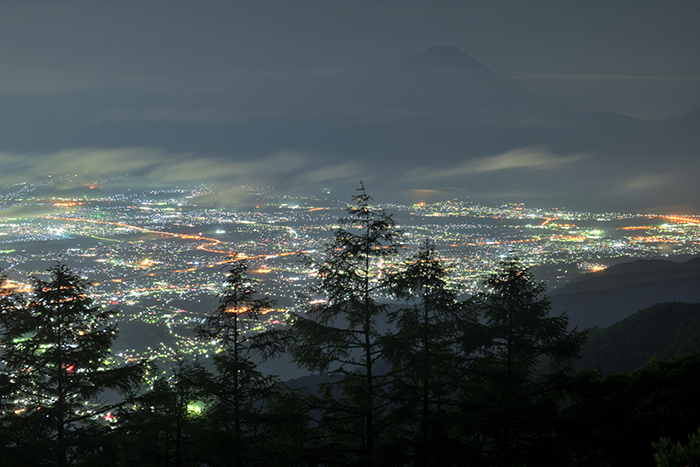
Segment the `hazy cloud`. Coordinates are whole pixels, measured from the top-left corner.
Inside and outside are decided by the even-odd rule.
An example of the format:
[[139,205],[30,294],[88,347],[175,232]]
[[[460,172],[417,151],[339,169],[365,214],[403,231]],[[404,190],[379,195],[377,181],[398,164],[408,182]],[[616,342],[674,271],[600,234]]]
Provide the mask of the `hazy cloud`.
[[160,150],[149,148],[123,148],[115,149],[93,148],[77,148],[46,154],[30,154],[0,153],[0,163],[5,167],[0,178],[0,182],[6,184],[22,182],[32,182],[49,175],[84,174],[94,178],[99,178],[126,173],[131,170],[141,170],[163,160],[166,156]]
[[343,164],[318,168],[305,172],[299,176],[299,181],[307,183],[316,183],[335,182],[341,180],[356,180],[362,175],[361,165],[358,163],[345,163]]
[[658,174],[640,175],[630,179],[621,186],[625,190],[644,190],[666,186],[673,183],[677,180],[677,175],[669,173]]
[[405,178],[412,179],[432,180],[449,179],[463,176],[515,169],[540,170],[551,170],[558,169],[591,156],[583,154],[578,154],[567,156],[559,156],[551,153],[546,147],[540,146],[519,148],[501,154],[464,161],[456,167],[434,170],[425,167],[408,172]]
[[250,184],[269,183],[277,180],[280,176],[300,169],[309,165],[310,161],[308,156],[295,152],[277,152],[269,156],[247,160],[223,160],[219,158],[202,156],[192,157],[166,164],[162,164],[158,171],[150,171],[149,178],[167,182],[192,181],[208,182],[225,180],[233,183]]
[[409,202],[414,203],[429,203],[439,201],[449,197],[449,193],[441,190],[429,189],[410,189],[412,190],[407,190],[403,193]]
[[290,180],[296,180],[300,183],[331,181],[354,176],[358,172],[349,164],[319,168],[321,158],[295,151],[277,151],[266,156],[254,157],[244,155],[230,156],[199,155],[188,153],[167,153],[159,149],[134,147],[114,149],[96,148],[78,148],[47,154],[22,154],[0,153],[0,162],[5,169],[0,177],[0,183],[9,184],[24,182],[31,183],[47,177],[71,175],[87,181],[110,177],[132,175],[147,184],[203,183],[224,183],[233,185],[290,184]]
[[[82,195],[88,180],[130,175],[110,189],[121,190],[129,179],[143,187],[194,182],[216,183],[218,193],[233,185],[273,186],[276,190],[321,193],[320,188],[351,192],[361,178],[378,200],[398,193],[410,200],[476,195],[578,202],[588,205],[646,206],[700,200],[692,174],[697,173],[697,113],[669,122],[640,122],[598,113],[610,111],[645,119],[667,119],[699,108],[700,3],[696,0],[613,2],[606,0],[571,2],[498,0],[494,2],[355,1],[351,2],[260,0],[189,2],[0,1],[0,183],[31,182],[51,174],[72,174],[73,182],[45,184],[42,194],[61,186],[62,195]],[[410,71],[397,65],[437,45],[455,46],[497,74],[518,79],[471,79],[472,72],[455,61]],[[656,176],[654,169],[661,173],[679,171],[679,179]]]

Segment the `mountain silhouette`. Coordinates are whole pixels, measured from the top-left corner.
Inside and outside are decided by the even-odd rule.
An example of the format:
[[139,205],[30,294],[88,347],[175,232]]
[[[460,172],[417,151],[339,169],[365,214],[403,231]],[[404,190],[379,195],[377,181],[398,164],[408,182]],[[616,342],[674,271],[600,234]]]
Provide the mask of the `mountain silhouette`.
[[504,124],[517,127],[527,120],[538,119],[559,119],[551,116],[557,113],[557,104],[554,99],[533,94],[520,87],[515,81],[500,75],[482,64],[457,47],[453,46],[434,46],[422,52],[404,58],[379,76],[369,77],[363,86],[364,94],[361,99],[368,103],[369,113],[396,118],[448,120],[457,124]]
[[[353,192],[357,179],[377,180],[372,189],[374,197],[393,202],[412,202],[408,189],[435,190],[443,199],[466,196],[479,201],[504,200],[543,206],[557,205],[576,210],[672,213],[697,211],[700,188],[694,177],[700,167],[696,149],[700,146],[698,110],[668,121],[642,121],[609,112],[585,113],[571,102],[531,93],[454,46],[435,46],[409,57],[390,59],[379,69],[356,68],[336,73],[248,75],[235,76],[235,85],[192,90],[165,88],[156,93],[137,87],[106,87],[67,90],[40,94],[9,94],[0,96],[0,134],[5,152],[48,154],[61,148],[146,147],[174,154],[201,153],[223,160],[251,162],[278,152],[294,151],[305,154],[320,167],[341,167],[351,163],[352,171],[331,171],[331,180],[308,178],[316,167],[294,166],[277,175],[268,174],[275,189],[298,193],[315,193],[332,183],[335,192]],[[537,152],[543,148],[556,164],[476,173],[449,170],[503,154]],[[221,183],[246,183],[250,180],[222,178]]]
[[395,69],[402,72],[433,71],[445,72],[454,69],[468,73],[477,76],[494,79],[502,78],[491,70],[474,59],[456,46],[434,46],[421,53],[404,58]]
[[695,110],[684,113],[679,116],[665,121],[667,125],[677,130],[699,134],[698,129],[700,129],[700,108]]
[[551,294],[552,305],[555,315],[567,311],[570,325],[585,328],[609,326],[629,316],[639,310],[649,307],[655,303],[678,301],[693,303],[700,302],[700,257],[683,263],[661,260],[639,260],[614,266],[600,272],[588,274]]
[[700,303],[691,304],[678,302],[660,303],[639,311],[616,323],[605,328],[592,329],[582,350],[580,359],[575,363],[577,369],[591,370],[600,369],[605,373],[626,372],[633,371],[644,366],[654,357],[666,361],[675,356],[700,351]]

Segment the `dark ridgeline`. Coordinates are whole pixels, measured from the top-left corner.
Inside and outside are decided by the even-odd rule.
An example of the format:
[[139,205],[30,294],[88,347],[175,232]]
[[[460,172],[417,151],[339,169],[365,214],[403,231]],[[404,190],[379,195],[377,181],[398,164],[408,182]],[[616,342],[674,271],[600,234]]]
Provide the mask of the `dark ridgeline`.
[[435,70],[443,70],[447,68],[462,70],[475,78],[480,77],[488,79],[500,79],[500,76],[477,61],[456,46],[433,46],[423,52],[403,59],[400,64],[396,66],[395,70],[409,72]]
[[575,362],[575,368],[584,370],[597,369],[608,375],[618,372],[630,372],[640,369],[655,359],[667,361],[676,356],[700,351],[700,303],[667,302],[669,303],[657,303],[648,308],[638,311],[622,320],[604,328],[596,328],[589,330],[588,339],[581,352],[581,357]]
[[700,301],[700,257],[683,262],[675,262],[657,259],[637,260],[612,266],[602,271],[585,275],[554,292],[551,298],[553,308],[557,311],[567,311],[571,324],[581,328],[602,327],[608,326],[625,318],[637,311],[651,306],[656,303],[677,301],[695,303]]
[[[390,215],[373,206],[363,187],[319,259],[303,261],[316,272],[318,280],[284,330],[250,335],[245,327],[273,304],[247,275],[247,263],[231,258],[219,306],[198,330],[204,342],[216,341],[219,349],[210,368],[184,359],[163,373],[141,364],[118,367],[108,366],[109,346],[117,332],[110,313],[92,303],[85,282],[61,264],[50,269],[51,281],[34,280],[34,293],[26,295],[4,288],[0,297],[0,398],[0,458],[3,466],[97,465],[102,466],[524,466],[692,465],[697,459],[697,428],[700,417],[700,355],[697,348],[698,305],[675,303],[653,306],[607,329],[593,331],[578,365],[610,371],[639,368],[630,373],[574,372],[573,367],[586,336],[568,329],[568,316],[552,314],[552,303],[527,267],[510,258],[484,279],[485,291],[465,301],[450,283],[449,268],[429,239],[413,254],[402,254],[400,235]],[[285,383],[260,371],[254,352],[266,358],[284,352],[315,376],[313,385]],[[117,403],[105,404],[99,395],[111,387],[124,393]],[[665,358],[687,351],[695,352],[664,361],[650,356]],[[148,384],[137,385],[148,369]]]

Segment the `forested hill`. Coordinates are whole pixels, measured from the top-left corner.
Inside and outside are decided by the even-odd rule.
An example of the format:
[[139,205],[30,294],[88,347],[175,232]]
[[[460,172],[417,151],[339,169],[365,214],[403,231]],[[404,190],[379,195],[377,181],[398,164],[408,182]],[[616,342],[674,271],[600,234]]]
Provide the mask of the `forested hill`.
[[675,356],[700,351],[700,303],[668,302],[670,303],[659,303],[635,313],[619,322],[602,329],[597,328],[591,329],[588,339],[581,352],[581,357],[576,363],[576,369],[601,369],[604,373],[629,372],[645,366],[652,358],[667,360]]
[[683,263],[661,260],[639,260],[614,266],[600,272],[589,274],[552,293],[551,298],[554,315],[567,312],[570,326],[580,329],[609,326],[631,315],[637,311],[651,306],[655,303],[678,301],[693,303],[700,302],[700,258],[695,258]]

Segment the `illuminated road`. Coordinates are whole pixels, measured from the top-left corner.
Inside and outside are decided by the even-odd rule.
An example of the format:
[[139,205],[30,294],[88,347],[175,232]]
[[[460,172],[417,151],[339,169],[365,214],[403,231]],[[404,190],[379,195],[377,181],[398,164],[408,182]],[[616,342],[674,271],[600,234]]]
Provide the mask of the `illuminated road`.
[[664,218],[670,220],[674,222],[684,224],[682,223],[689,224],[700,224],[700,218],[696,217],[695,217],[669,215],[667,216],[661,216]]
[[220,240],[211,238],[204,237],[197,235],[190,235],[159,231],[140,227],[123,223],[96,220],[59,217],[49,216],[42,216],[43,218],[48,219],[99,224],[109,225],[131,229],[146,233],[169,237],[173,237],[190,240],[203,241],[209,242],[196,247],[196,249],[213,253],[230,254],[228,251],[215,250],[207,248],[208,247],[217,245],[223,243]]
[[132,280],[143,277],[147,277],[171,273],[181,273],[207,269],[208,268],[221,267],[233,261],[250,260],[263,258],[268,259],[299,254],[304,252],[303,250],[265,255],[261,255],[249,256],[243,253],[213,249],[214,246],[222,244],[221,240],[205,237],[199,235],[183,234],[154,230],[123,223],[88,219],[82,219],[48,216],[41,216],[46,219],[109,225],[130,229],[145,233],[167,237],[173,237],[187,240],[204,241],[205,243],[196,247],[195,249],[212,253],[227,255],[227,258],[221,261],[205,265],[182,269],[166,270],[155,272],[146,273],[141,275],[125,278],[112,279],[111,282],[117,283]]

